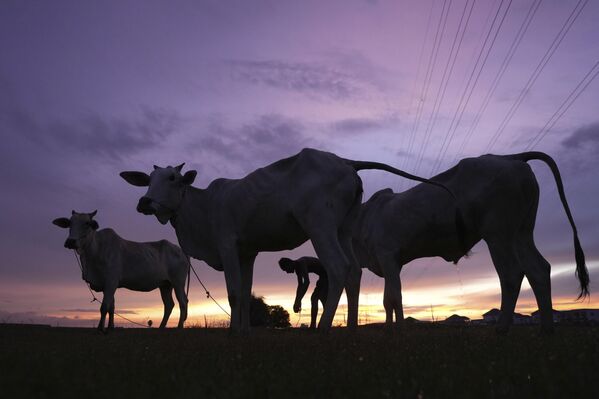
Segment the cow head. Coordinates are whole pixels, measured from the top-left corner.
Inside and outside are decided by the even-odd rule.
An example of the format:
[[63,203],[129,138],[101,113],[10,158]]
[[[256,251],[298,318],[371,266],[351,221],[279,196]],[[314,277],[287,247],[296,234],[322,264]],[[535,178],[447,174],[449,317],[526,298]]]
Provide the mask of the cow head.
[[161,224],[165,224],[176,214],[181,202],[186,187],[192,184],[195,179],[197,172],[193,170],[188,171],[182,175],[181,172],[184,164],[175,167],[169,166],[164,168],[154,165],[154,169],[149,176],[144,172],[128,171],[121,172],[120,176],[129,183],[135,186],[148,187],[146,194],[140,198],[137,207],[137,211],[146,215],[155,215],[158,220]]
[[279,265],[282,270],[288,273],[294,273],[295,271],[295,261],[292,260],[284,257],[279,260]]
[[98,229],[99,225],[93,218],[96,214],[97,210],[91,213],[78,213],[73,210],[70,218],[63,217],[55,219],[52,223],[62,228],[69,228],[69,235],[64,244],[65,247],[69,249],[78,249],[83,247],[88,241],[92,232]]

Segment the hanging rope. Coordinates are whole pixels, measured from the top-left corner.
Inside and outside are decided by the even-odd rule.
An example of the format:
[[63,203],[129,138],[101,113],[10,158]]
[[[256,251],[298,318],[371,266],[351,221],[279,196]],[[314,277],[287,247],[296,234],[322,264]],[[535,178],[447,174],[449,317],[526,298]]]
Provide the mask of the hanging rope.
[[[76,250],[73,250],[74,256],[76,260],[82,274],[82,277],[92,297],[91,303],[95,302],[102,303],[98,300],[90,286],[90,285],[85,279],[84,274],[83,267]],[[140,326],[146,328],[152,327],[150,322],[147,326],[141,323],[136,322],[116,312],[113,312],[114,314],[122,319],[127,321],[132,324]]]
[[205,291],[206,295],[206,297],[212,300],[230,319],[230,315],[219,303],[210,293],[204,284],[199,277],[189,259],[188,259],[190,267],[197,279]]

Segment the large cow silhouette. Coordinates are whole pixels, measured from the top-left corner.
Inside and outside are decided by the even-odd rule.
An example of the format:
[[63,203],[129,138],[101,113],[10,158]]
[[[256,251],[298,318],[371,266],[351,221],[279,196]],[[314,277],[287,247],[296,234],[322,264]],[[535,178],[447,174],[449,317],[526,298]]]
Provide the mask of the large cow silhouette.
[[[526,276],[533,290],[540,310],[542,329],[550,333],[553,327],[550,275],[550,265],[536,248],[533,235],[539,198],[539,188],[534,174],[526,161],[541,160],[547,164],[554,176],[561,201],[573,231],[576,263],[576,274],[580,283],[580,298],[588,295],[589,278],[576,227],[567,202],[559,170],[552,158],[541,152],[528,152],[519,154],[500,156],[492,155],[463,159],[456,166],[430,179],[447,187],[457,196],[457,203],[450,198],[442,195],[428,185],[420,184],[402,193],[394,193],[389,188],[376,193],[362,206],[354,234],[354,246],[360,263],[385,279],[384,300],[387,324],[393,324],[393,312],[398,325],[403,319],[400,273],[403,265],[417,258],[439,256],[448,261],[456,262],[482,238],[487,244],[501,284],[501,315],[497,328],[498,332],[507,332],[511,323],[522,280]],[[456,205],[460,208],[464,221],[464,248],[455,233],[453,216]]]
[[170,221],[176,232],[180,245],[186,254],[204,261],[217,270],[224,270],[229,302],[231,309],[231,331],[249,331],[249,310],[254,260],[259,252],[293,249],[310,239],[329,276],[328,300],[319,324],[321,331],[330,328],[344,285],[351,299],[348,305],[355,317],[347,319],[350,326],[356,325],[361,270],[354,258],[352,247],[352,228],[362,199],[362,183],[356,171],[364,169],[380,169],[411,179],[423,182],[428,181],[380,163],[347,160],[330,153],[306,148],[299,153],[259,169],[240,179],[216,179],[205,189],[191,187],[196,175],[196,171],[181,172],[183,165],[163,168],[155,166],[150,176],[142,172],[123,172],[119,174],[130,184],[148,187],[147,193],[139,200],[137,211],[149,215],[155,215],[160,223],[165,224]]

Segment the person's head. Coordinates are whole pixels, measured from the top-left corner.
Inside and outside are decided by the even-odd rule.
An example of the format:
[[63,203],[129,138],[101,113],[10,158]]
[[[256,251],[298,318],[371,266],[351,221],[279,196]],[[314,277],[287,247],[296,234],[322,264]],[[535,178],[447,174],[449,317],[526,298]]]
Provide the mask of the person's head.
[[295,261],[285,257],[284,257],[279,260],[279,265],[282,270],[288,273],[294,273],[295,271]]

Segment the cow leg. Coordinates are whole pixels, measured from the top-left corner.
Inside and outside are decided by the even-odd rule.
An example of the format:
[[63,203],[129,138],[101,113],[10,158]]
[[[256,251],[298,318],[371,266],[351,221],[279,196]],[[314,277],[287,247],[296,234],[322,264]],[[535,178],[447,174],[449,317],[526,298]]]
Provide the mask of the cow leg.
[[377,257],[378,262],[382,269],[384,277],[384,306],[386,313],[386,325],[389,329],[393,327],[393,315],[395,312],[395,325],[398,329],[402,326],[404,317],[403,314],[403,309],[400,274],[400,269],[397,265],[395,258],[392,253],[387,254],[378,254]]
[[100,306],[100,313],[101,315],[99,323],[97,327],[97,330],[100,331],[104,331],[105,320],[107,311],[104,301],[103,300]]
[[343,289],[344,284],[350,264],[341,247],[335,229],[323,229],[321,225],[313,234],[309,234],[316,253],[318,257],[321,261],[327,273],[328,279],[328,289],[327,300],[319,324],[320,331],[327,331],[332,327],[333,320]]
[[188,312],[188,300],[187,296],[185,292],[184,284],[174,286],[175,295],[179,304],[180,311],[180,315],[178,324],[177,328],[184,328],[184,322],[186,321]]
[[348,311],[347,326],[351,329],[357,328],[358,323],[359,299],[362,270],[353,249],[352,236],[356,219],[360,209],[362,196],[360,191],[360,195],[356,196],[354,204],[344,220],[339,233],[339,241],[349,263],[349,271],[345,283],[345,288],[348,305]]
[[101,314],[101,318],[98,326],[98,330],[105,331],[105,323],[106,315],[111,308],[114,308],[114,295],[117,288],[108,288],[103,291],[103,298],[102,303],[100,309]]
[[322,289],[319,294],[319,299],[322,305],[323,309],[324,309],[325,306],[327,301],[328,286],[326,289]]
[[319,217],[312,215],[313,219],[317,222],[303,227],[310,238],[317,256],[327,273],[329,287],[328,285],[327,302],[317,327],[322,331],[327,331],[331,328],[339,302],[349,267],[349,262],[340,244],[335,225],[331,223],[326,223],[327,216]]
[[241,286],[242,286],[240,311],[241,313],[241,330],[242,334],[249,334],[250,326],[250,313],[251,291],[253,280],[253,270],[255,257],[242,261],[241,274]]
[[[309,328],[311,329],[315,329],[316,327],[316,322],[318,311],[318,303],[320,295],[319,296],[320,287],[317,285],[313,292],[311,296],[311,319]],[[324,307],[324,302],[323,304],[323,309]]]
[[354,254],[351,242],[351,236],[347,236],[340,239],[341,245],[350,263],[350,267],[345,284],[345,288],[348,304],[348,319],[347,324],[349,328],[355,329],[358,324],[359,298],[362,270]]
[[527,278],[535,295],[539,310],[541,323],[541,331],[544,333],[550,333],[554,332],[550,276],[550,264],[540,253],[536,247],[531,234],[529,239],[522,242],[520,249],[524,271]]
[[496,331],[501,334],[506,334],[513,321],[513,316],[516,304],[524,274],[521,269],[518,257],[512,242],[498,242],[490,241],[488,244],[492,260],[499,276],[501,288],[501,314],[497,324]]
[[108,312],[109,319],[108,324],[108,329],[114,329],[114,315],[115,305],[115,301],[113,300]]
[[165,328],[171,313],[174,307],[174,301],[172,297],[172,293],[173,289],[169,284],[168,286],[163,286],[159,288],[164,306],[164,315],[159,327],[161,329]]
[[238,256],[238,252],[235,244],[231,244],[227,245],[223,245],[219,253],[222,260],[229,303],[231,311],[230,320],[230,331],[235,334],[241,332],[241,304],[242,290],[240,261]]

